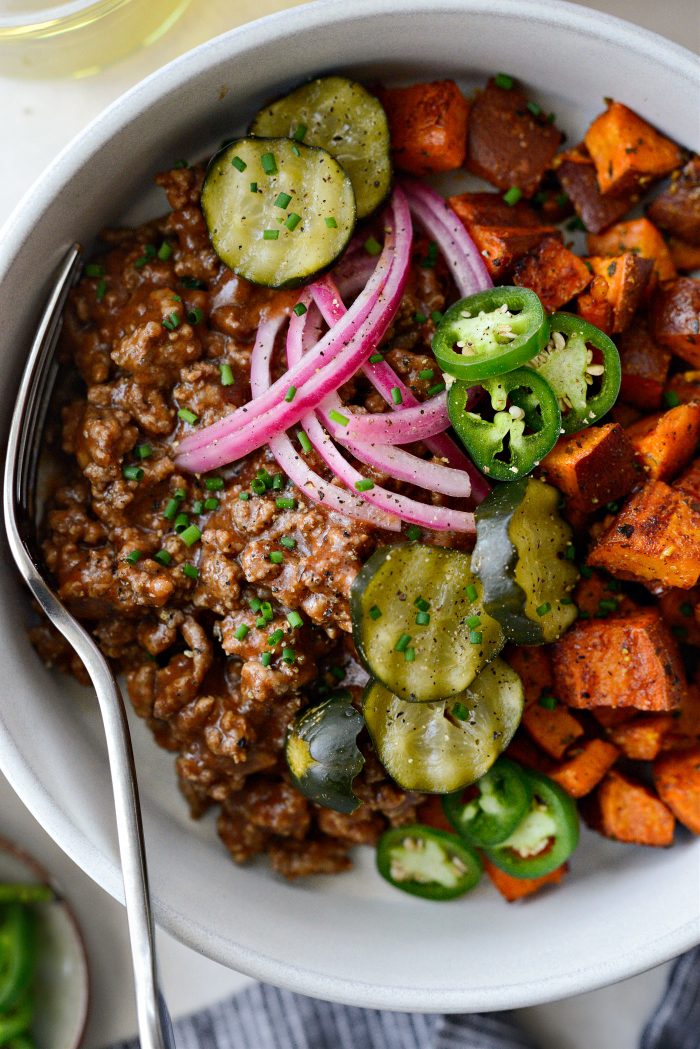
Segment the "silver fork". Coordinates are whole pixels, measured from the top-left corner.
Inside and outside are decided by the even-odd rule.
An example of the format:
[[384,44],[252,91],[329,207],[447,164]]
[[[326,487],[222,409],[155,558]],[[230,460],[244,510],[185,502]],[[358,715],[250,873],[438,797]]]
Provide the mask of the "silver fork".
[[4,479],[4,511],[9,544],[20,573],[39,605],[81,658],[97,694],[107,744],[132,957],[139,1032],[142,1049],[176,1049],[170,1019],[158,987],[153,924],[141,816],[133,753],[123,698],[109,665],[89,633],[66,609],[44,578],[37,534],[35,497],[37,470],[46,415],[58,370],[55,354],[63,307],[83,263],[80,245],[73,245],[63,260],[37,330],[23,374],[10,428]]

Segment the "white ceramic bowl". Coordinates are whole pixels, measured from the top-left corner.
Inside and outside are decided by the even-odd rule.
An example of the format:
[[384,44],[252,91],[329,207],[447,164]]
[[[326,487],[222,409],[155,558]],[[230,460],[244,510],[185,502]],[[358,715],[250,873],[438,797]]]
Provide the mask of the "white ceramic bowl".
[[[354,874],[288,885],[261,866],[236,868],[217,839],[211,819],[191,824],[175,784],[172,757],[156,748],[143,724],[134,726],[157,920],[170,932],[199,951],[248,974],[312,995],[367,1006],[422,1010],[474,1010],[521,1006],[581,992],[631,975],[679,953],[700,940],[699,843],[685,840],[669,851],[628,848],[586,833],[566,887],[521,906],[509,907],[486,884],[460,903],[442,907],[395,893],[372,873],[372,851],[362,849]],[[0,252],[0,342],[4,367],[2,420],[7,420],[20,365],[53,269],[69,241],[89,243],[103,224],[140,219],[165,208],[159,192],[144,192],[154,173],[177,157],[199,155],[244,124],[261,102],[307,75],[340,70],[368,79],[457,77],[470,87],[499,69],[521,77],[576,141],[607,95],[619,98],[687,146],[700,146],[697,112],[700,73],[694,57],[679,47],[615,19],[573,5],[506,0],[357,0],[350,6],[330,0],[261,20],[208,43],[155,74],[114,104],[64,152],[28,194],[6,228]],[[104,745],[92,697],[42,667],[24,635],[28,604],[5,557],[2,564],[0,745],[3,770],[38,820],[73,859],[116,898],[121,894]]]

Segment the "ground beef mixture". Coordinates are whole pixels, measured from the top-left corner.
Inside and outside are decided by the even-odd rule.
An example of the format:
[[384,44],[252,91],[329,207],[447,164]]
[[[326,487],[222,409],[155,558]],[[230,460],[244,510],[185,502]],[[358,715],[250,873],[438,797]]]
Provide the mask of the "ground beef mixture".
[[[71,294],[61,342],[67,372],[77,372],[79,386],[63,409],[60,442],[67,464],[48,506],[43,554],[62,600],[89,628],[101,648],[125,679],[134,710],[149,723],[158,744],[174,753],[179,784],[195,818],[217,805],[219,835],[237,863],[266,852],[276,870],[289,877],[347,869],[352,845],[374,842],[387,826],[414,821],[418,800],[388,780],[366,740],[361,740],[367,763],[354,785],[363,805],[351,816],[313,806],[290,783],[282,751],[289,719],[340,678],[352,682],[357,669],[350,639],[349,590],[359,568],[386,534],[308,503],[281,475],[266,449],[220,472],[224,487],[208,489],[205,479],[177,472],[172,447],[196,425],[208,425],[250,399],[249,357],[262,309],[292,307],[297,295],[261,290],[235,277],[213,254],[199,204],[203,169],[180,167],[158,177],[171,209],[165,217],[136,230],[107,230],[103,235],[105,249]],[[429,365],[430,313],[444,308],[449,281],[441,269],[425,264],[426,246],[417,241],[408,290],[385,345],[389,361],[421,398],[430,384],[418,374]],[[86,680],[81,663],[47,623],[33,630],[33,641],[46,662]],[[386,407],[358,378],[342,389],[344,398],[375,412]],[[201,529],[201,538],[189,546],[178,535],[178,513]],[[267,666],[268,638],[277,629],[285,635]],[[286,618],[292,609],[301,612],[304,626],[293,630]],[[229,365],[234,382],[222,384],[221,364]],[[279,508],[277,499],[292,495],[295,508]],[[265,625],[250,603],[265,602]],[[310,453],[309,464],[323,474],[323,464]],[[275,549],[285,555],[279,565],[268,558]],[[294,647],[294,661],[283,658],[284,647]]]

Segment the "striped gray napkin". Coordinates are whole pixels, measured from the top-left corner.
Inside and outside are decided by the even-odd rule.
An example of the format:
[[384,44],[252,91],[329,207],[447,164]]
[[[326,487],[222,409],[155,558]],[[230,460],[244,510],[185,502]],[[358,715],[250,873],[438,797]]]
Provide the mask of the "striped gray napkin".
[[[213,1007],[175,1023],[176,1049],[543,1049],[519,1028],[509,1013],[493,1013],[443,1016],[368,1010],[324,1002],[259,983]],[[664,997],[644,1030],[639,1049],[700,1049],[700,947],[679,958],[672,969]],[[111,1049],[138,1049],[138,1041],[120,1043]]]

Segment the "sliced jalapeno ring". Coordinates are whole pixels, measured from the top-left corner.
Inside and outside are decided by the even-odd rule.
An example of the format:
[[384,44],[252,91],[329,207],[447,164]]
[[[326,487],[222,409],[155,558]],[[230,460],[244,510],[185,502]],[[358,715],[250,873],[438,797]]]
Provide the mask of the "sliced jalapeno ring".
[[537,295],[528,288],[504,286],[486,290],[461,300],[448,310],[439,324],[432,343],[434,354],[443,371],[459,379],[473,384],[489,377],[509,372],[524,364],[541,351],[546,344],[549,332],[546,313]]
[[562,417],[562,429],[567,433],[573,433],[596,422],[610,410],[618,397],[621,381],[621,368],[619,354],[615,345],[607,335],[578,316],[565,313],[555,313],[549,318],[550,334],[546,347],[528,364],[550,384],[558,399]]
[[507,758],[501,757],[484,776],[466,790],[443,796],[441,800],[446,816],[459,835],[473,845],[486,848],[499,844],[507,839],[520,823],[530,806],[531,796],[530,784],[521,767]]
[[[513,481],[527,475],[553,447],[559,437],[561,426],[561,415],[556,395],[546,380],[530,368],[519,368],[506,374],[483,380],[478,383],[488,393],[493,414],[492,419],[484,418],[483,412],[477,413],[466,409],[469,387],[463,382],[454,382],[448,394],[448,413],[453,426],[476,466],[490,479],[501,481]],[[523,397],[532,398],[527,412],[519,403]]]
[[478,854],[457,836],[419,824],[389,829],[383,834],[378,843],[376,856],[377,868],[382,877],[393,886],[413,895],[437,901],[453,899],[471,890],[480,880],[483,868]]
[[546,776],[527,770],[526,775],[532,794],[530,805],[524,817],[507,839],[498,845],[485,851],[490,861],[502,870],[516,878],[537,878],[550,873],[564,863],[575,849],[579,838],[579,820],[575,802],[558,785]]

